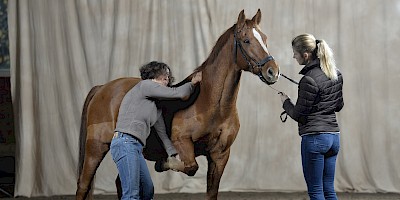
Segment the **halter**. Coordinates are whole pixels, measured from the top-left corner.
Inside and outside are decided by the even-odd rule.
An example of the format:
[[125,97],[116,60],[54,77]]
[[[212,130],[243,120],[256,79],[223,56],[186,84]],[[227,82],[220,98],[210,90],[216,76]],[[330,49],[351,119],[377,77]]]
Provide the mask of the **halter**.
[[[252,65],[250,61],[252,61],[256,64],[257,68],[261,68],[268,62],[275,59],[270,55],[265,58],[259,62],[258,62],[247,54],[247,53],[242,46],[240,41],[237,40],[237,36],[236,35],[241,31],[236,32],[235,30],[234,35],[234,50],[233,48],[234,60],[236,64],[237,62],[237,48],[239,47],[240,50],[243,57],[247,63],[249,67],[249,71],[254,71],[254,65]],[[260,69],[258,74],[257,72],[257,75],[263,82],[268,84],[268,86],[279,93],[281,93],[282,92],[278,90],[269,85],[264,76],[262,74]],[[286,111],[283,111],[280,116],[280,118],[282,122],[286,122],[287,118],[287,114]],[[298,85],[299,83],[281,73],[279,74],[283,76],[283,77],[295,84]]]
[[[256,64],[257,68],[261,68],[268,62],[272,60],[274,60],[273,56],[269,55],[265,58],[259,62],[258,62],[254,59],[248,55],[248,54],[244,49],[241,44],[241,42],[237,40],[237,33],[241,32],[240,31],[236,32],[235,30],[234,35],[234,47],[233,51],[235,64],[237,61],[237,48],[239,47],[241,53],[243,58],[244,58],[247,63],[249,67],[249,71],[254,71],[254,65],[251,64],[251,60],[252,61]],[[256,74],[263,82],[269,84],[261,72],[261,70],[258,71],[260,72]]]

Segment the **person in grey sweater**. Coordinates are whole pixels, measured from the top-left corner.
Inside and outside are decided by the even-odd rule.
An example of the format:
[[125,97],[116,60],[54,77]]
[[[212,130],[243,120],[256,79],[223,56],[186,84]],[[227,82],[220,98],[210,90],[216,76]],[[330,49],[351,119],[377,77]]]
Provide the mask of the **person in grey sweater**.
[[166,133],[165,123],[164,122],[161,109],[157,108],[155,100],[164,99],[184,99],[190,96],[194,90],[194,86],[203,79],[200,71],[192,78],[191,82],[186,83],[182,86],[173,88],[167,86],[171,83],[169,66],[164,63],[153,61],[141,67],[140,72],[142,80],[129,91],[124,97],[120,107],[114,136],[111,143],[111,154],[119,173],[122,189],[122,200],[127,199],[152,199],[154,195],[154,186],[144,158],[142,154],[142,149],[146,144],[146,140],[150,133],[150,128],[154,127],[164,146],[168,155],[173,156],[177,155],[177,152]]

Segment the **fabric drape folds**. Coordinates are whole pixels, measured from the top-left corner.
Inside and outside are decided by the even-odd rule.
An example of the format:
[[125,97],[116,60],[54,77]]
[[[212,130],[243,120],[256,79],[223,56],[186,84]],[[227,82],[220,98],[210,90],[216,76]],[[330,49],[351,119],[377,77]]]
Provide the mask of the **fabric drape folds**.
[[[298,72],[301,68],[292,57],[291,39],[304,32],[314,34],[317,39],[324,39],[334,50],[337,64],[344,77],[344,109],[338,115],[341,131],[341,150],[338,158],[335,184],[337,191],[372,192],[400,192],[400,139],[398,119],[400,115],[400,92],[397,88],[400,83],[399,53],[400,39],[400,0],[381,1],[375,0],[360,1],[275,0],[223,0],[219,1],[171,0],[132,1],[128,0],[87,0],[65,1],[39,0],[35,1],[9,0],[8,9],[12,94],[14,109],[17,146],[15,196],[28,196],[74,195],[76,190],[80,117],[85,97],[92,87],[124,76],[138,76],[138,68],[144,63],[156,60],[169,64],[177,81],[181,81],[206,59],[219,36],[236,22],[239,12],[244,8],[247,18],[252,18],[260,7],[262,14],[260,27],[268,37],[268,49],[280,65],[282,73],[297,80],[301,77]],[[282,108],[278,95],[252,74],[244,72],[242,76],[238,102],[241,125],[239,134],[231,150],[231,155],[221,181],[220,191],[306,191],[301,169],[300,138],[297,133],[297,125],[292,119],[282,124],[279,118]],[[193,178],[177,172],[156,173],[153,169],[154,162],[148,162],[155,186],[156,193],[175,192],[205,192],[207,166],[205,157],[197,157],[201,168]],[[116,167],[108,154],[96,173],[96,193],[115,193]],[[281,78],[273,87],[285,92],[295,100],[297,95],[297,86]]]

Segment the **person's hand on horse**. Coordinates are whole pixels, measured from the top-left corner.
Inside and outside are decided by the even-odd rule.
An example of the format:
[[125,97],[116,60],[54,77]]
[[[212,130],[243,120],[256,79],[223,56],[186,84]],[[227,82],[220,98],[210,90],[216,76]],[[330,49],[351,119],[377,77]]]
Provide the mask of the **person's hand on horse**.
[[283,92],[279,92],[278,94],[280,94],[281,102],[284,103],[286,99],[290,99],[288,98],[290,97]]
[[183,170],[184,168],[184,164],[181,160],[179,156],[179,154],[172,154],[174,155],[170,155],[167,159],[167,168],[177,172],[180,170],[178,169]]
[[202,72],[200,72],[202,71],[198,72],[193,76],[191,81],[193,85],[197,84],[198,83],[202,80]]

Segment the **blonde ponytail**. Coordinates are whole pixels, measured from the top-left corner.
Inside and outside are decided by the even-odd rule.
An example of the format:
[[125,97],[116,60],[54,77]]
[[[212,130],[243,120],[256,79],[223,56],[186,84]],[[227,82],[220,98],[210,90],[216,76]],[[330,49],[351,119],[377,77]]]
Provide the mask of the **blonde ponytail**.
[[301,34],[293,39],[292,42],[292,47],[298,52],[302,54],[306,52],[308,53],[312,53],[313,57],[315,58],[319,58],[322,71],[324,72],[326,76],[332,80],[336,80],[338,79],[337,74],[337,70],[332,50],[324,40],[316,40],[314,36],[310,34]]
[[333,55],[333,51],[332,50],[324,40],[318,40],[316,41],[317,47],[317,56],[320,60],[321,66],[322,71],[324,72],[326,76],[332,80],[336,80],[338,79],[337,74],[337,70],[335,62]]

